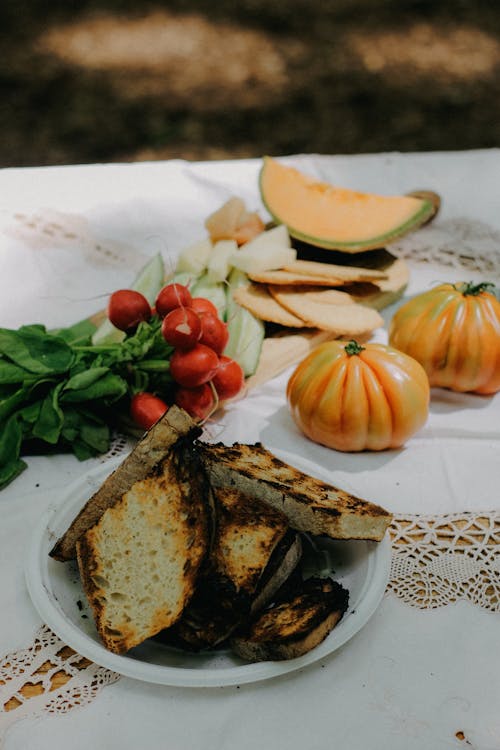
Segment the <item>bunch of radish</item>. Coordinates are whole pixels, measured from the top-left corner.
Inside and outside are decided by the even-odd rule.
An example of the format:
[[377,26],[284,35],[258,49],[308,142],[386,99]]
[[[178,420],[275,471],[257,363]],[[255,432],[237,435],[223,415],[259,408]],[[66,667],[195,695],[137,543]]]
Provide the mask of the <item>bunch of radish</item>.
[[[227,327],[219,315],[216,306],[209,300],[202,297],[192,297],[188,287],[178,283],[170,283],[161,289],[156,299],[154,311],[142,294],[132,290],[120,290],[111,295],[108,306],[108,318],[119,330],[131,330],[141,322],[149,319],[154,313],[162,319],[161,332],[164,339],[173,349],[170,359],[170,373],[175,385],[173,401],[196,419],[203,420],[213,413],[220,402],[237,396],[244,387],[244,373],[239,363],[223,354],[229,338]],[[135,395],[131,402],[131,417],[143,429],[149,429],[168,408],[166,402],[155,394],[143,392]]]

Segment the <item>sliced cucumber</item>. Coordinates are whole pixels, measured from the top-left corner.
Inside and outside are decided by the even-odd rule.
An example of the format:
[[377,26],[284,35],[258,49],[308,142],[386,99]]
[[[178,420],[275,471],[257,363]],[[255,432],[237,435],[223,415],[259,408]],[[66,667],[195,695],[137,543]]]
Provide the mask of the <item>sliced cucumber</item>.
[[227,322],[229,334],[229,341],[224,352],[225,355],[237,361],[243,369],[246,378],[256,371],[258,365],[265,333],[264,323],[247,310],[238,305],[233,298],[233,291],[240,286],[249,284],[247,274],[235,268],[229,273],[227,291]]
[[193,275],[199,275],[205,270],[212,252],[212,244],[210,239],[206,238],[187,247],[182,250],[178,258],[176,269],[177,272],[189,272]]
[[214,282],[209,279],[207,273],[204,273],[190,288],[191,295],[194,297],[203,297],[210,300],[217,308],[220,317],[225,321],[226,315],[226,299],[225,284],[222,282]]
[[297,256],[297,251],[294,249],[271,244],[267,246],[260,245],[253,249],[248,245],[237,251],[229,260],[233,266],[250,275],[281,268],[286,265],[295,261]]
[[133,283],[131,288],[143,294],[151,305],[153,305],[160,290],[164,284],[165,274],[165,268],[162,255],[158,253],[147,263],[139,273]]
[[[165,268],[163,258],[159,252],[141,269],[130,288],[143,294],[152,306],[158,294],[164,283]],[[99,326],[94,333],[92,337],[92,344],[96,345],[100,344],[119,343],[125,338],[125,333],[116,328],[107,317]]]
[[261,247],[268,248],[270,245],[291,248],[291,241],[287,226],[280,224],[264,231],[259,234],[243,246],[245,248],[253,251]]
[[177,283],[186,286],[191,290],[196,283],[199,278],[199,275],[192,272],[184,271],[175,271],[172,276],[169,277],[167,283]]
[[213,250],[208,262],[207,269],[207,273],[208,277],[211,281],[218,282],[224,281],[229,274],[230,268],[229,258],[238,252],[238,247],[235,240],[220,240],[214,244]]

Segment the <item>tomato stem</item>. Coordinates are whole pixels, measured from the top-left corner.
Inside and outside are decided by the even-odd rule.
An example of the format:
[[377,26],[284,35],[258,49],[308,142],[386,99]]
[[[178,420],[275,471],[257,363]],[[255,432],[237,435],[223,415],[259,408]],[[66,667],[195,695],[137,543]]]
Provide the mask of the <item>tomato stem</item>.
[[344,347],[345,351],[349,356],[356,355],[360,354],[366,347],[361,346],[358,342],[352,339]]
[[495,286],[492,282],[481,282],[476,284],[472,282],[465,282],[453,285],[456,290],[460,292],[465,296],[477,296],[483,292],[483,291],[487,291]]

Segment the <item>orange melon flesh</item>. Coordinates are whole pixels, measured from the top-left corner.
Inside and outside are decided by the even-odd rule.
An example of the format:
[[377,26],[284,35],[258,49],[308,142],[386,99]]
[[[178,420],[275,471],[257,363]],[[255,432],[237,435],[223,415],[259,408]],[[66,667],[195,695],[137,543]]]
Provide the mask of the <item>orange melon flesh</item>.
[[291,236],[322,248],[356,252],[383,247],[393,240],[415,229],[429,219],[436,211],[431,201],[409,196],[385,196],[336,187],[328,183],[317,181],[294,168],[286,166],[266,156],[260,174],[260,189],[263,203],[275,221],[286,225]]

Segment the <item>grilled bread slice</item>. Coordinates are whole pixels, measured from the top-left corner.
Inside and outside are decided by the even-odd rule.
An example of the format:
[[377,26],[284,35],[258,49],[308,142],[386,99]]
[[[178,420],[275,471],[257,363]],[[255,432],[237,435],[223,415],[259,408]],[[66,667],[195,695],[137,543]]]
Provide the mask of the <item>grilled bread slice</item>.
[[338,539],[361,539],[381,541],[392,519],[392,515],[378,505],[361,499],[301,472],[278,459],[260,443],[250,445],[237,443],[233,445],[198,443],[201,455],[213,487],[235,487],[251,497],[258,498],[287,516],[290,526],[297,530]]
[[271,555],[276,546],[284,537],[288,529],[288,522],[284,514],[267,506],[256,499],[249,498],[236,489],[227,487],[214,489],[217,518],[217,528],[215,544],[211,557],[215,571],[233,581],[235,588],[253,594],[264,569],[269,561]]
[[339,583],[328,579],[311,578],[301,582],[298,589],[288,593],[282,598],[278,598],[270,607],[266,609],[243,631],[231,639],[231,645],[235,653],[247,661],[282,660],[300,657],[322,642],[344,615],[348,605],[349,594]]
[[65,533],[56,543],[50,553],[51,557],[63,561],[76,557],[76,541],[98,521],[107,508],[112,507],[135,482],[145,478],[165,457],[170,449],[180,438],[189,434],[194,438],[202,432],[186,412],[176,406],[172,406],[144,436],[120,465],[107,479],[81,510]]
[[121,654],[176,622],[193,594],[201,564],[207,552],[209,511],[206,495],[210,492],[203,470],[190,446],[177,444],[169,455],[149,476],[134,483],[126,493],[102,514],[98,522],[83,534],[76,543],[78,564],[84,590],[93,612],[97,630],[105,646],[114,653]]
[[287,578],[298,562],[301,554],[301,543],[296,533],[291,531],[284,515],[256,499],[249,498],[234,488],[219,488],[214,490],[215,530],[212,549],[199,578],[195,594],[181,619],[172,632],[164,635],[164,639],[194,650],[214,647],[222,643],[251,612],[264,605]]

